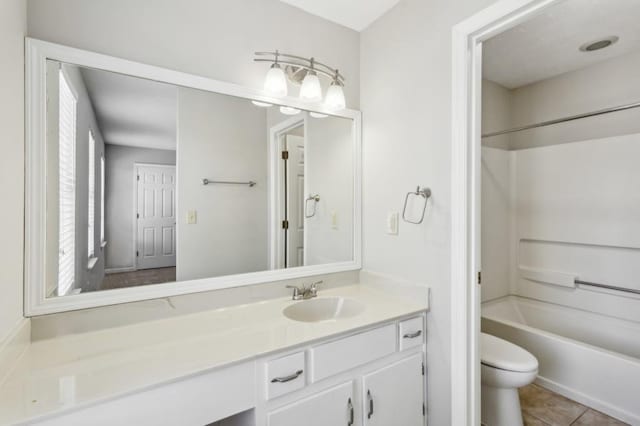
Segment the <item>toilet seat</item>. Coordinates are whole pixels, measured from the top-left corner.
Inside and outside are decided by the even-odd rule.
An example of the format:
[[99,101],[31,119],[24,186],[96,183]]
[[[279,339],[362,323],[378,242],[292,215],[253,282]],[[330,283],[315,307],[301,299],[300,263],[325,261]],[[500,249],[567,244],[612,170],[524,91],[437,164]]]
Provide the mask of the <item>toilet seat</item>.
[[537,371],[538,367],[538,362],[536,358],[526,350],[512,343],[494,336],[485,333],[481,333],[480,340],[480,353],[481,363],[487,366],[503,370],[518,372],[530,372]]

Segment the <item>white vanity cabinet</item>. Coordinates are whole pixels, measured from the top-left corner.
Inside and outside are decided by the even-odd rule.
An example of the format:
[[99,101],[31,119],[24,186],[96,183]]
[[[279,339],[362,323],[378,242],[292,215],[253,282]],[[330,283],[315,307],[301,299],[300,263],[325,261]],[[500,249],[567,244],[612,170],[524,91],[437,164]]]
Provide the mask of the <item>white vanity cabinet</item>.
[[391,425],[414,426],[422,426],[424,422],[424,383],[422,373],[422,357],[419,353],[377,370],[364,376],[362,380],[362,386],[364,406],[364,426],[387,426]]
[[[283,357],[267,359],[257,366],[260,377],[260,369],[264,368],[264,400],[256,410],[256,426],[396,426],[426,426],[425,399],[426,383],[424,362],[425,356],[425,319],[424,314],[376,326],[370,329],[303,348]],[[298,383],[295,391],[289,392],[289,382],[273,384],[269,372],[270,366],[275,363],[282,364],[282,360],[291,359],[290,368],[278,371],[288,378],[299,371],[302,353],[304,357],[306,383],[302,377],[295,379]]]
[[381,323],[347,334],[335,336],[231,365],[176,380],[57,415],[32,421],[24,424],[45,426],[104,425],[120,424],[124,425],[185,426],[202,426],[206,424],[238,426],[426,426],[424,408],[426,385],[424,364],[425,354],[425,315],[421,314]]
[[321,392],[307,398],[294,402],[279,409],[273,411],[268,414],[267,423],[268,426],[315,426],[342,425],[353,426],[355,423],[354,388],[353,382],[349,381]]

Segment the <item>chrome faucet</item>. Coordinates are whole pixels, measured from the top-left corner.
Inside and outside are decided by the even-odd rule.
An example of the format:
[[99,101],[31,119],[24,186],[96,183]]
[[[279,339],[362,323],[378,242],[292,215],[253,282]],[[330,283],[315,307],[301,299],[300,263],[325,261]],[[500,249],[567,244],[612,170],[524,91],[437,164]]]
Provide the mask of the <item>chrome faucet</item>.
[[286,288],[290,288],[294,290],[293,291],[292,300],[306,300],[317,297],[318,286],[324,282],[322,280],[313,283],[308,287],[303,284],[301,287],[291,285],[287,285]]

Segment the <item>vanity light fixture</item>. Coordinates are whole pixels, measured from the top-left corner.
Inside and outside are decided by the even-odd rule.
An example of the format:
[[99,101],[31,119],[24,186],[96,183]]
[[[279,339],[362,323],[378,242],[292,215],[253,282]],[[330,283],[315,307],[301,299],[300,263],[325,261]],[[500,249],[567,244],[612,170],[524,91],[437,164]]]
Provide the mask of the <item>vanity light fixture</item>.
[[251,101],[255,106],[262,107],[269,107],[273,106],[273,104],[265,102],[257,101],[253,100]]
[[[323,76],[329,79],[331,83],[325,98],[325,105],[333,110],[341,110],[347,107],[343,88],[345,80],[338,70],[330,67],[312,58],[305,58],[300,56],[276,52],[256,52],[254,62],[266,62],[272,64],[265,79],[265,90],[275,95],[274,88],[281,88],[283,78],[286,86],[286,80],[294,84],[301,86],[299,96],[302,100],[312,103],[323,102],[322,89],[319,76]],[[278,93],[283,93],[280,89]]]
[[300,113],[302,111],[299,109],[287,106],[280,106],[280,111],[282,114],[289,115],[296,115]]
[[270,94],[277,97],[282,97],[286,96],[288,92],[288,88],[286,76],[279,63],[279,53],[277,50],[274,54],[275,58],[265,78],[264,85],[264,90]]

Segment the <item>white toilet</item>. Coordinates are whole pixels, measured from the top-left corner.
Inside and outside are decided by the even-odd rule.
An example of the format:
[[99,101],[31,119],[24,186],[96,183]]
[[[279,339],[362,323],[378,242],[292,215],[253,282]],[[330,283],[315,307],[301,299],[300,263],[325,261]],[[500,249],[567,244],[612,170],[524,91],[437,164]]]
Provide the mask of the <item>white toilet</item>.
[[480,341],[481,375],[482,392],[481,397],[482,423],[487,426],[522,426],[523,424],[518,393],[518,388],[528,385],[536,378],[538,370],[538,361],[532,354],[520,347],[507,341],[485,333],[481,333]]

